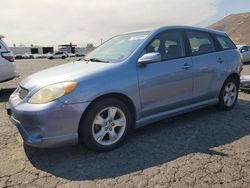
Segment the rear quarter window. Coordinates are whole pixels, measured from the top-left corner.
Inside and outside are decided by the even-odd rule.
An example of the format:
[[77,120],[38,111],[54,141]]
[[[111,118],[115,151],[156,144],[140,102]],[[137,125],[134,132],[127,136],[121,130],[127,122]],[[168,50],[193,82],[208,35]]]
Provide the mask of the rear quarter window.
[[220,45],[223,50],[236,49],[236,46],[235,45],[229,37],[223,36],[218,36],[217,34],[216,38]]

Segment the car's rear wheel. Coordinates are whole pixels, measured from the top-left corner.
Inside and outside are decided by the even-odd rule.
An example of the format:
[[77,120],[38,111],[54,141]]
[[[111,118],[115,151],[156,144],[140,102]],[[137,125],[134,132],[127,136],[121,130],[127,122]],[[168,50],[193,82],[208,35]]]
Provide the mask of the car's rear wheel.
[[230,78],[226,80],[221,90],[219,97],[219,104],[218,102],[217,108],[221,110],[231,110],[235,105],[237,101],[238,97],[239,83],[234,78]]
[[130,128],[131,124],[131,115],[128,108],[122,101],[115,99],[110,98],[108,99],[104,99],[99,101],[90,107],[87,111],[82,120],[80,124],[79,131],[79,138],[80,142],[88,148],[93,150],[100,151],[108,151],[120,146],[123,142]]

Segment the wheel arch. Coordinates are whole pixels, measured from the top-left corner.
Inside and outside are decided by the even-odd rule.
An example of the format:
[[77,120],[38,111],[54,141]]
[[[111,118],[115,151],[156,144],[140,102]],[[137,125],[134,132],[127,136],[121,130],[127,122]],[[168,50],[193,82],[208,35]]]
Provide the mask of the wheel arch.
[[124,94],[120,93],[119,93],[113,92],[115,93],[102,94],[104,95],[99,96],[96,98],[91,102],[83,113],[80,120],[78,127],[78,131],[79,133],[79,129],[81,121],[84,119],[89,109],[95,104],[99,101],[104,99],[107,98],[114,98],[122,101],[129,109],[130,112],[131,110],[132,124],[132,128],[136,127],[135,126],[136,114],[136,108],[134,104],[134,103],[131,98]]
[[224,82],[225,84],[226,80],[229,80],[227,79],[231,78],[235,79],[238,83],[239,86],[240,84],[240,75],[237,73],[234,73],[230,74]]

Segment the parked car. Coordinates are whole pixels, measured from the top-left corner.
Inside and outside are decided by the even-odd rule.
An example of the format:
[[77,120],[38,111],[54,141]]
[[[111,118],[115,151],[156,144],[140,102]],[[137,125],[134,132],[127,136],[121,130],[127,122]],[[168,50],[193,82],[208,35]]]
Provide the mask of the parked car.
[[25,59],[23,58],[25,57],[21,54],[17,54],[15,55],[14,56],[15,60]]
[[34,59],[34,55],[30,53],[24,53],[23,58],[26,59]]
[[37,54],[32,54],[34,59],[39,59],[43,58],[43,55],[41,54],[35,53]]
[[250,62],[250,46],[244,45],[239,45],[237,46],[241,54],[243,64],[244,63]]
[[79,142],[91,149],[105,151],[118,147],[124,140],[130,129],[140,127],[159,120],[201,108],[206,106],[215,105],[218,109],[231,110],[237,101],[242,65],[239,52],[226,33],[212,30],[183,26],[168,26],[155,29],[121,34],[109,40],[90,53],[81,61],[66,64],[45,70],[32,75],[22,81],[16,91],[10,96],[7,111],[12,121],[18,128],[26,144],[37,147],[51,147],[72,144]]
[[4,38],[1,34],[0,36],[0,82],[8,81],[9,80],[13,79],[18,75],[16,71],[16,66],[14,60],[14,55],[10,50],[7,45],[6,45],[2,39]]
[[250,92],[250,75],[243,75],[245,76],[241,76],[241,82],[240,87],[241,91],[246,92]]
[[66,59],[67,58],[67,54],[64,52],[57,52],[51,55],[47,55],[47,58],[50,59]]
[[77,57],[84,57],[86,55],[82,52],[76,52],[75,55]]
[[72,53],[68,53],[67,56],[70,57],[76,57],[76,54]]

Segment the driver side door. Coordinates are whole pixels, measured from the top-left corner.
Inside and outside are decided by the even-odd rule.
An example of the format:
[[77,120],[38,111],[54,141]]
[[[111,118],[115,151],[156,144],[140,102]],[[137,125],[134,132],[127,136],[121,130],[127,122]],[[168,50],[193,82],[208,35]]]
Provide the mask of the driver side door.
[[138,65],[138,70],[139,86],[141,99],[142,117],[155,114],[185,106],[192,102],[192,87],[193,83],[192,72],[192,59],[189,57],[187,57],[184,35],[182,31],[172,30],[174,31],[166,31],[161,33],[154,38],[145,49],[146,53],[155,52],[160,52],[162,59],[160,62],[148,64],[144,66]]

